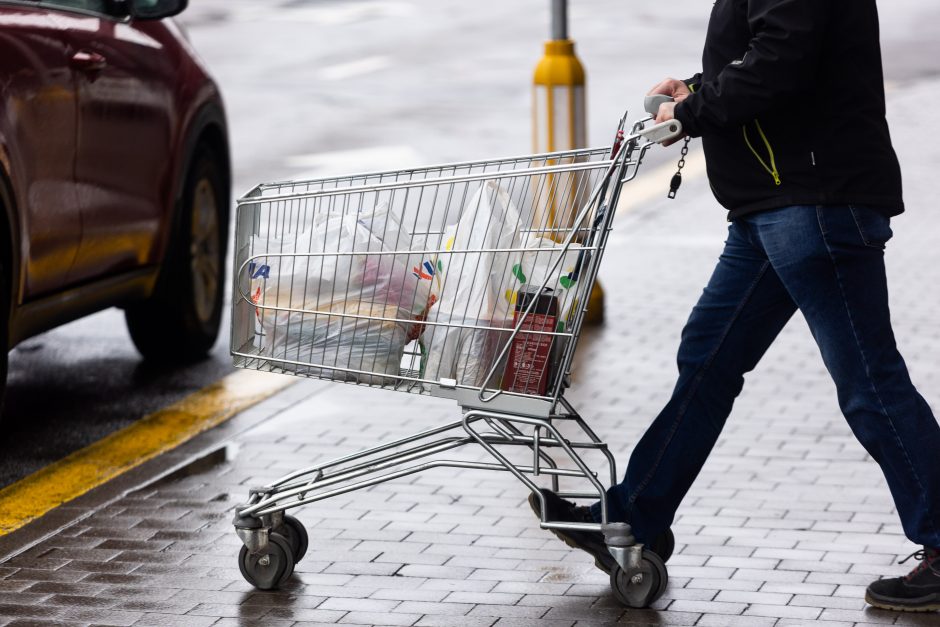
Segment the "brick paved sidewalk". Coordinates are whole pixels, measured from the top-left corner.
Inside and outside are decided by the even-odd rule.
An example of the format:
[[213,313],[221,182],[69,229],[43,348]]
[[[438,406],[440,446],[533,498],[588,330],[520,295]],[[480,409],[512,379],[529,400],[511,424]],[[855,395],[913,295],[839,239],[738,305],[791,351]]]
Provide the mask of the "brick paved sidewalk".
[[[753,375],[716,450],[680,512],[675,529],[679,544],[669,566],[670,586],[652,611],[626,611],[612,599],[607,579],[584,554],[569,549],[537,526],[525,503],[526,490],[507,474],[439,470],[297,511],[311,533],[311,548],[292,581],[277,593],[256,592],[241,578],[235,558],[240,544],[230,524],[232,506],[245,498],[248,486],[264,483],[288,471],[457,417],[451,402],[305,380],[251,411],[273,417],[230,441],[227,458],[183,476],[175,475],[128,494],[0,565],[0,620],[3,624],[212,625],[313,625],[317,624],[582,627],[612,624],[759,626],[939,625],[938,615],[899,615],[866,608],[861,595],[870,579],[906,571],[895,560],[915,549],[904,540],[879,470],[851,435],[839,413],[834,392],[801,317],[794,320]],[[602,277],[608,293],[608,325],[583,339],[571,399],[624,462],[634,441],[671,392],[678,333],[717,256],[725,225],[702,180],[686,184],[678,201],[654,203],[619,220]],[[940,250],[940,216],[931,205],[940,149],[924,137],[935,137],[940,128],[918,129],[911,123],[940,92],[938,81],[892,96],[893,130],[905,170],[910,214],[897,220],[888,258],[897,335],[917,385],[935,407],[940,407],[936,355],[940,350]]]

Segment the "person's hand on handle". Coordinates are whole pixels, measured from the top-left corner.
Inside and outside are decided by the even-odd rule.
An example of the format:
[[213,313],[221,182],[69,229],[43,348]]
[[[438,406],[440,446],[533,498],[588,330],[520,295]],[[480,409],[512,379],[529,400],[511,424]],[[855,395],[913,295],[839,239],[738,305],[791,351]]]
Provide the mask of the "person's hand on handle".
[[[657,124],[670,121],[675,119],[675,109],[678,103],[674,101],[672,102],[666,102],[661,104],[657,115],[654,122]],[[664,146],[669,146],[682,140],[687,136],[684,132],[683,134],[671,140],[666,141],[661,144]]]
[[667,78],[652,88],[647,95],[665,95],[673,98],[679,103],[690,95],[691,91],[683,81],[671,78]]
[[[667,102],[660,105],[655,121],[657,124],[675,119],[674,113],[676,105],[686,99],[692,92],[683,81],[671,78],[667,78],[652,88],[647,95],[664,95],[673,98],[675,102]],[[684,139],[685,135],[661,144],[665,147]]]

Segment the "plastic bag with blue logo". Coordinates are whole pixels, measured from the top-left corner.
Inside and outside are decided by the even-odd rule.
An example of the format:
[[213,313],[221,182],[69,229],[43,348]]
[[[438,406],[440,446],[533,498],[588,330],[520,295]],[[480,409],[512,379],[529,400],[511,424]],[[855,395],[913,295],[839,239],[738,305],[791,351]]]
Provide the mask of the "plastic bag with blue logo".
[[251,296],[256,305],[258,318],[259,354],[270,358],[273,364],[292,372],[325,378],[383,385],[395,382],[400,370],[405,345],[414,334],[419,319],[426,314],[430,283],[416,277],[407,264],[412,254],[409,236],[403,231],[394,233],[387,210],[380,207],[370,212],[320,213],[298,231],[262,234],[254,239],[254,268]]

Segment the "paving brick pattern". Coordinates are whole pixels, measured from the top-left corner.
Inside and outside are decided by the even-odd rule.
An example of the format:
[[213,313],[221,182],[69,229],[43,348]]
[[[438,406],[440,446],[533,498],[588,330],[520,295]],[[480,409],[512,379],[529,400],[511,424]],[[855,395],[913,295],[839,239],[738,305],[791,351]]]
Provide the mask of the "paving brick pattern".
[[[0,565],[0,623],[8,625],[67,624],[157,626],[310,626],[323,624],[512,627],[591,627],[611,624],[740,627],[939,625],[938,615],[899,615],[866,608],[861,595],[871,578],[904,572],[895,560],[915,549],[903,537],[880,472],[851,435],[839,413],[833,390],[802,319],[794,320],[752,376],[715,451],[680,512],[674,529],[679,543],[669,566],[671,584],[652,610],[626,611],[611,596],[607,579],[583,553],[570,550],[536,525],[525,503],[526,490],[507,474],[438,470],[296,511],[311,533],[311,549],[291,581],[278,593],[257,592],[242,580],[235,561],[240,544],[230,525],[232,506],[246,496],[247,488],[292,470],[456,417],[452,402],[303,381],[277,397],[283,412],[232,442],[230,460],[197,475],[153,484],[130,494]],[[608,325],[583,339],[571,398],[624,461],[633,443],[670,393],[679,330],[715,262],[724,226],[703,181],[689,181],[676,202],[656,202],[619,220],[602,277],[608,294]],[[940,248],[940,219],[932,206],[934,172],[940,165],[940,150],[904,120],[923,120],[921,103],[935,100],[939,83],[927,83],[892,98],[894,132],[906,172],[910,216],[898,219],[888,258],[897,335],[915,381],[930,402],[940,408],[935,355],[940,351]],[[484,459],[481,451],[468,451],[467,459]]]

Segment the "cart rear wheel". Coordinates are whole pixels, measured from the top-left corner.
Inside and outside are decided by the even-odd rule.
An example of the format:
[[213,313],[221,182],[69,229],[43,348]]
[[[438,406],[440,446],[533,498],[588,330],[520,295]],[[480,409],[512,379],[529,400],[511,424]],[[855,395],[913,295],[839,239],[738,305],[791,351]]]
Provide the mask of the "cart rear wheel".
[[250,553],[246,546],[242,546],[239,556],[239,568],[244,578],[255,587],[262,590],[269,590],[276,589],[293,574],[294,564],[291,548],[287,539],[276,533],[270,533],[268,545],[264,550],[254,554]]
[[668,576],[664,563],[657,554],[644,549],[640,568],[625,571],[618,566],[614,568],[610,575],[611,586],[615,596],[623,605],[633,608],[646,608],[660,598],[665,591],[668,580]]
[[283,524],[276,529],[277,533],[284,536],[287,540],[291,549],[294,564],[299,563],[306,553],[308,548],[309,540],[308,534],[304,526],[296,517],[289,515],[285,515]]

